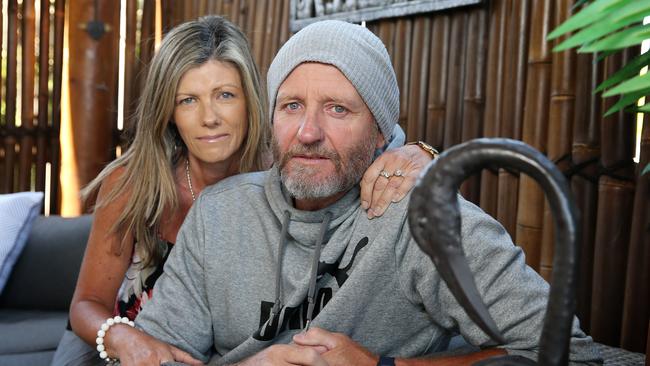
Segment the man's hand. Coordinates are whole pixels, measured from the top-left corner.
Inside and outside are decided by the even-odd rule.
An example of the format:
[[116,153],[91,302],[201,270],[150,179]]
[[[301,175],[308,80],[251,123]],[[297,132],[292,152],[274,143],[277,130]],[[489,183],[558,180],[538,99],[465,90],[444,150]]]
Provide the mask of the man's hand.
[[278,344],[269,347],[258,353],[232,366],[276,366],[291,365],[314,366],[330,366],[321,356],[317,348],[300,346],[296,344]]
[[360,183],[361,189],[360,194],[362,207],[367,210],[368,218],[372,218],[383,214],[390,203],[401,201],[413,187],[419,174],[431,160],[431,155],[416,145],[406,145],[401,147],[387,151],[378,157],[366,171]]
[[293,338],[295,344],[306,347],[315,347],[321,352],[326,349],[321,355],[327,362],[330,366],[346,366],[350,365],[365,366],[373,366],[377,364],[379,358],[361,346],[342,333],[334,333],[318,328],[314,327],[306,332],[297,334]]

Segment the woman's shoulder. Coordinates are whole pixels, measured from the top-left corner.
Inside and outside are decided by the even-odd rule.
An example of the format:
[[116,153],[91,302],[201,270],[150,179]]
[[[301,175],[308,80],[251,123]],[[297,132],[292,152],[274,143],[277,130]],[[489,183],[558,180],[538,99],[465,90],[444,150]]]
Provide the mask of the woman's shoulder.
[[102,204],[105,199],[107,204],[113,205],[113,202],[125,204],[131,195],[132,190],[128,184],[125,184],[124,180],[127,179],[127,169],[123,166],[118,166],[107,172],[100,185],[97,198],[98,203]]

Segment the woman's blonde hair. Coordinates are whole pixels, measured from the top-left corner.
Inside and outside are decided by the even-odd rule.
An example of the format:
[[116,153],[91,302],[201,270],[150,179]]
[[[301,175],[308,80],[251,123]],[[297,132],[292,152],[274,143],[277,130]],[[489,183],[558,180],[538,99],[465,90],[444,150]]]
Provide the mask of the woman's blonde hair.
[[248,134],[241,149],[240,173],[264,169],[265,157],[268,151],[269,123],[266,119],[267,99],[247,41],[243,33],[234,24],[218,16],[206,16],[194,21],[186,22],[172,29],[164,38],[157,53],[151,61],[142,93],[138,103],[132,128],[130,146],[124,154],[111,163],[91,182],[82,191],[82,197],[86,199],[98,190],[104,180],[119,167],[124,167],[125,171],[115,186],[95,207],[101,207],[110,203],[128,189],[131,197],[111,230],[124,238],[114,251],[120,253],[129,235],[138,243],[144,266],[159,263],[162,254],[158,242],[159,227],[164,209],[178,209],[178,198],[173,172],[174,167],[188,151],[172,121],[178,84],[185,72],[212,60],[232,63],[239,71],[246,100],[248,123]]

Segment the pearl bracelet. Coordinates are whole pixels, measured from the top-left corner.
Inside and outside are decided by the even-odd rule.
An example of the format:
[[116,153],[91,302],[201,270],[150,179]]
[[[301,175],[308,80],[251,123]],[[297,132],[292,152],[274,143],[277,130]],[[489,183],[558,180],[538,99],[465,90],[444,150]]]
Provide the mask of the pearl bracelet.
[[120,323],[134,327],[134,322],[129,320],[129,318],[125,317],[115,316],[115,317],[107,319],[100,327],[97,333],[97,337],[96,342],[97,346],[96,348],[99,353],[99,357],[106,360],[107,363],[117,362],[117,359],[113,359],[109,358],[104,345],[104,338],[106,334],[110,327],[116,324],[120,324]]

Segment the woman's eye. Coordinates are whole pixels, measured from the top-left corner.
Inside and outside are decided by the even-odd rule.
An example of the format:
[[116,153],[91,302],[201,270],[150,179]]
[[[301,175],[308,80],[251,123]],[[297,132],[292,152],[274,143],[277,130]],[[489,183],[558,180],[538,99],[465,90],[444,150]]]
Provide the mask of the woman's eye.
[[222,92],[220,95],[221,98],[225,99],[229,99],[234,97],[234,94],[230,92]]
[[187,97],[189,98],[184,98],[177,102],[179,105],[190,104],[194,102],[195,100],[195,98],[191,97]]

